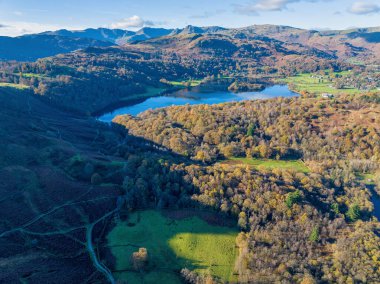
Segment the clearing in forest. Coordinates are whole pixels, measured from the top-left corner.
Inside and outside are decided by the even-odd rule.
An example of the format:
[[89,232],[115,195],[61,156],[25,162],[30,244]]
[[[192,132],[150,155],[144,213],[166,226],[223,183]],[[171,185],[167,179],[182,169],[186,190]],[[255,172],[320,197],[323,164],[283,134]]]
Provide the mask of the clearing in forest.
[[0,82],[0,87],[11,88],[19,89],[21,90],[28,89],[31,87],[24,85],[20,84],[8,83],[4,83]]
[[[171,214],[166,214],[152,210],[130,213],[127,222],[120,222],[108,235],[108,245],[116,261],[116,268],[115,277],[119,280],[131,283],[157,283],[157,279],[165,280],[165,283],[181,283],[180,272],[181,268],[187,268],[201,274],[205,274],[220,278],[224,281],[237,282],[234,272],[235,261],[237,256],[235,241],[239,231],[233,227],[219,226],[200,218],[197,214],[187,215],[177,218]],[[146,248],[148,253],[148,263],[144,269],[139,272],[134,269],[131,263],[131,255],[141,248]]]
[[221,162],[222,164],[235,165],[247,165],[255,167],[255,168],[262,167],[270,169],[277,169],[275,168],[284,169],[291,169],[299,172],[308,173],[309,169],[302,161],[298,160],[280,160],[266,159],[244,158],[231,158],[226,161]]

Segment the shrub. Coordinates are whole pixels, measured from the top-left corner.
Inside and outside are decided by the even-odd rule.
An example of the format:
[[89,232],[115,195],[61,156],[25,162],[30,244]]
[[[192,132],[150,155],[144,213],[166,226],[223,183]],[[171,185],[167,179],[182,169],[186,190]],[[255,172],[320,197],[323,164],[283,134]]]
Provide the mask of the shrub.
[[286,198],[285,202],[288,208],[292,208],[293,205],[296,204],[301,201],[301,192],[299,190],[295,190],[297,191],[289,193],[288,194]]
[[140,271],[146,269],[148,262],[148,253],[146,248],[139,248],[139,251],[132,254],[131,260],[131,264],[132,264],[134,269],[138,271]]

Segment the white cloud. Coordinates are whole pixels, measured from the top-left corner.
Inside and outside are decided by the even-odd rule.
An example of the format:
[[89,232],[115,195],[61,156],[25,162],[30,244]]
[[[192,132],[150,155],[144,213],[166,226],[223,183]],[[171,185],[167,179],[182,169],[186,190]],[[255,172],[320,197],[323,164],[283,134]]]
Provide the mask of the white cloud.
[[369,14],[378,13],[380,12],[380,5],[379,5],[372,3],[365,2],[359,1],[361,2],[356,2],[349,8],[349,12],[354,14],[361,15],[365,15]]
[[299,0],[269,0],[265,1],[260,1],[256,4],[253,6],[256,10],[261,11],[278,11],[286,8],[288,4],[295,2],[299,2]]
[[254,3],[243,5],[235,5],[235,12],[240,14],[244,14],[248,15],[257,14],[260,12],[283,11],[281,10],[287,9],[289,4],[300,2],[315,2],[324,1],[328,2],[333,0],[257,0],[253,2]]
[[147,21],[136,15],[132,16],[133,17],[122,19],[121,21],[111,24],[111,28],[116,29],[122,29],[137,28],[141,28],[145,26],[154,26],[154,23],[151,21]]

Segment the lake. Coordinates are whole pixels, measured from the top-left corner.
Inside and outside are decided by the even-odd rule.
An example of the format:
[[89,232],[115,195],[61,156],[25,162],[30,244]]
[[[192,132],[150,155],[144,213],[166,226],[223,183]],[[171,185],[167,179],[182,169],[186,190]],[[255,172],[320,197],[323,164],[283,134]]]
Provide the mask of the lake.
[[379,221],[380,219],[380,199],[379,195],[378,195],[374,193],[374,198],[373,196],[372,201],[374,205],[374,210],[373,214]]
[[368,189],[372,192],[372,196],[371,200],[374,205],[374,209],[373,214],[379,221],[380,219],[380,197],[375,190],[375,186],[371,185],[367,185]]
[[98,120],[110,123],[116,116],[128,114],[135,116],[147,110],[161,108],[176,105],[184,105],[188,104],[192,105],[203,104],[215,104],[257,99],[267,99],[279,97],[291,97],[298,96],[298,94],[289,90],[288,86],[284,85],[276,85],[265,88],[263,91],[251,92],[235,93],[227,91],[204,91],[201,87],[197,87],[189,89],[184,89],[167,95],[149,98],[142,102],[141,102],[114,110],[99,117]]

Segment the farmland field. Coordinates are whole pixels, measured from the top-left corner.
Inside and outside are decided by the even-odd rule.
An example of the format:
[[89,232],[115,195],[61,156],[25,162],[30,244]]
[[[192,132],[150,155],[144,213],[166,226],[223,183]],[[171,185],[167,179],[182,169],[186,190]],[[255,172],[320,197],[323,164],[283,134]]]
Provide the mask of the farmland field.
[[[334,84],[327,79],[328,78],[320,79],[311,76],[314,74],[308,73],[303,73],[305,74],[300,74],[296,76],[289,77],[284,80],[284,82],[290,84],[294,84],[294,90],[299,92],[304,91],[311,93],[320,94],[324,93],[339,94],[357,94],[364,92],[355,88],[351,88],[337,89],[331,86]],[[337,72],[333,75],[339,75],[343,76],[348,74],[348,70],[343,72]]]
[[[116,277],[129,283],[156,283],[157,279],[165,279],[165,283],[182,283],[179,273],[182,268],[187,268],[201,274],[207,274],[221,279],[225,281],[235,282],[234,267],[237,250],[234,245],[238,233],[237,229],[230,227],[224,227],[209,223],[195,215],[178,218],[151,210],[133,213],[129,216],[127,222],[121,222],[108,234],[108,245],[116,260]],[[134,271],[130,263],[132,253],[143,247],[148,251],[149,264],[143,273]]]

